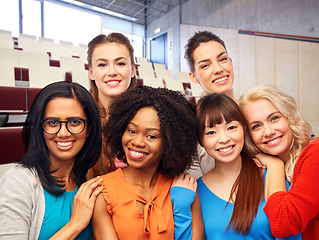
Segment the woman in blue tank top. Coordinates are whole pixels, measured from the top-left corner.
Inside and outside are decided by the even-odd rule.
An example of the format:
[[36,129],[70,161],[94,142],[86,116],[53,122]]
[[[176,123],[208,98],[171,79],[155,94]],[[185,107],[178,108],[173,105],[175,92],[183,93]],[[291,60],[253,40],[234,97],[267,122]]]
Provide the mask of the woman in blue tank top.
[[[197,122],[199,141],[209,155],[215,159],[215,167],[202,177],[197,180],[197,190],[200,201],[205,231],[205,238],[217,240],[236,239],[275,239],[271,232],[269,221],[263,209],[265,205],[264,196],[264,180],[266,175],[266,171],[258,167],[252,159],[243,151],[246,121],[238,106],[235,101],[223,94],[214,93],[202,98],[197,105]],[[180,217],[182,210],[186,208],[180,204],[174,206],[174,213]],[[180,233],[184,226],[179,226],[175,224],[175,231]],[[174,185],[185,187],[179,178]],[[295,236],[291,236],[285,239],[300,239],[300,235]],[[172,200],[178,198],[171,190],[171,196]],[[179,191],[189,190],[181,187]],[[187,192],[185,191],[184,198],[187,198]],[[179,203],[182,201],[175,201]]]

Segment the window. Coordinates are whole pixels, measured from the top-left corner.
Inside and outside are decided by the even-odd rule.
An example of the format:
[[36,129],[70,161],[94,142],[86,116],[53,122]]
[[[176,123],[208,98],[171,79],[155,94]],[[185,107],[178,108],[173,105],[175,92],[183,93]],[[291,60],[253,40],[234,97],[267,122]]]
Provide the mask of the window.
[[53,39],[56,41],[60,40],[67,41],[74,43],[74,45],[82,44],[86,44],[96,36],[101,33],[101,17],[98,15],[92,14],[85,11],[78,10],[74,8],[65,7],[61,5],[56,4],[45,1],[44,4],[44,32],[44,37]]
[[23,22],[22,20],[23,32],[25,34],[32,35],[34,36],[41,37],[41,3],[37,1],[33,0],[23,0],[22,2]]
[[19,1],[17,0],[9,0],[11,1],[4,0],[0,0],[0,29],[2,30],[11,31],[12,35],[16,37],[18,37],[19,33]]

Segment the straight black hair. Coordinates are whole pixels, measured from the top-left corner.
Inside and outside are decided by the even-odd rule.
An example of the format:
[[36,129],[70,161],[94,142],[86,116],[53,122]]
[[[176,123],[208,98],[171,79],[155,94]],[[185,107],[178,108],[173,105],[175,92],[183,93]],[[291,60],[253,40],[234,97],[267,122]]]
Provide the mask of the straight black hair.
[[44,138],[44,131],[40,122],[43,117],[48,102],[56,98],[76,99],[81,105],[88,120],[87,127],[89,134],[82,148],[77,155],[72,171],[73,171],[77,185],[79,186],[86,181],[86,176],[88,169],[94,165],[98,159],[101,153],[102,139],[102,134],[99,111],[93,98],[89,92],[82,86],[76,83],[69,83],[64,81],[62,82],[56,82],[48,85],[39,92],[32,104],[28,115],[24,125],[22,134],[26,152],[20,161],[21,164],[31,169],[32,168],[36,169],[36,170],[41,182],[46,190],[53,194],[58,195],[63,193],[64,182],[52,175],[57,169],[52,171],[50,168],[51,164],[51,160],[49,156],[49,151]]

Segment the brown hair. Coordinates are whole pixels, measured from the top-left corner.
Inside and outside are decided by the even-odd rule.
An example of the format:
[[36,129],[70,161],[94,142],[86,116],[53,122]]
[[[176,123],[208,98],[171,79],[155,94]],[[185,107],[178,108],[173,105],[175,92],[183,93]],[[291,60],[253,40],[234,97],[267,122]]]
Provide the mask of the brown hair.
[[196,49],[197,48],[198,48],[201,43],[205,43],[211,41],[215,41],[221,44],[225,49],[227,53],[227,50],[224,41],[219,37],[213,33],[209,31],[198,31],[200,32],[195,32],[195,34],[190,38],[185,46],[185,52],[184,57],[186,60],[188,64],[191,71],[192,72],[194,73],[195,69],[194,68],[194,59],[193,54]]
[[[135,66],[134,57],[134,50],[128,38],[122,34],[113,32],[107,35],[101,34],[97,36],[90,41],[88,45],[87,56],[87,60],[90,68],[92,65],[92,55],[95,47],[101,44],[110,43],[117,43],[126,46],[129,52],[132,66]],[[110,155],[108,148],[104,140],[102,143],[102,151],[101,156],[97,163],[89,170],[87,177],[90,178],[106,174],[113,168],[114,168],[114,164],[113,160]],[[104,107],[101,103],[98,96],[98,89],[96,85],[95,81],[90,80],[90,92],[92,95],[99,108],[101,119],[101,123],[103,127],[105,120],[107,113]],[[131,80],[130,85],[128,89],[133,89],[136,85],[136,77],[134,76]]]
[[[264,194],[264,183],[262,173],[260,169],[248,155],[243,150],[241,153],[242,165],[241,170],[237,178],[232,187],[229,200],[234,200],[234,196],[236,196],[234,203],[234,207],[232,215],[227,227],[227,229],[231,227],[235,231],[246,235],[249,231],[252,223],[257,214],[259,204],[263,198]],[[238,121],[245,130],[246,120],[244,116],[235,101],[234,101],[229,97],[220,93],[213,93],[202,98],[199,102],[197,108],[197,121],[199,141],[201,145],[204,132],[206,119],[209,118],[209,124],[211,127],[217,124],[221,124],[224,120],[228,123],[232,121]]]
[[[101,34],[97,36],[90,41],[88,45],[87,56],[87,60],[90,68],[92,65],[92,55],[95,48],[97,46],[101,44],[110,43],[117,43],[126,46],[129,52],[132,66],[135,66],[134,57],[134,50],[131,44],[129,39],[127,37],[120,33],[118,33],[114,32],[107,35]],[[90,91],[94,99],[100,108],[100,112],[102,117],[106,117],[106,112],[104,108],[101,104],[98,97],[98,89],[95,82],[96,81],[90,80]],[[136,76],[130,79],[132,80],[128,89],[134,88],[136,85]]]

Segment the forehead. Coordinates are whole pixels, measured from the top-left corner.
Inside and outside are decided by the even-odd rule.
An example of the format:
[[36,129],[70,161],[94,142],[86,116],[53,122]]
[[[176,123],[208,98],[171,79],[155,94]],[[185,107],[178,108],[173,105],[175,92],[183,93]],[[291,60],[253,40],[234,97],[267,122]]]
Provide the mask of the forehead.
[[82,106],[79,101],[76,100],[71,98],[55,98],[48,102],[46,106],[44,114],[44,118],[51,117],[56,117],[61,119],[65,119],[71,117],[77,116],[79,117],[86,118],[86,116],[83,110]]
[[160,127],[160,121],[156,110],[152,107],[145,107],[138,110],[131,122],[141,127],[150,128],[155,128],[159,129]]
[[209,42],[202,43],[196,48],[193,55],[194,55],[194,59],[195,61],[196,62],[201,59],[207,59],[217,57],[220,53],[225,52],[226,52],[225,48],[218,42],[214,41],[207,41]]
[[130,55],[128,48],[123,44],[122,44],[114,42],[111,43],[103,43],[96,46],[93,51],[92,58],[97,58],[102,57],[107,59],[109,57],[118,57],[123,56],[129,59]]
[[252,121],[262,120],[264,118],[268,117],[270,113],[279,111],[276,108],[272,103],[272,102],[267,99],[260,99],[258,100],[249,102],[244,111],[244,113],[246,117],[249,122]]

